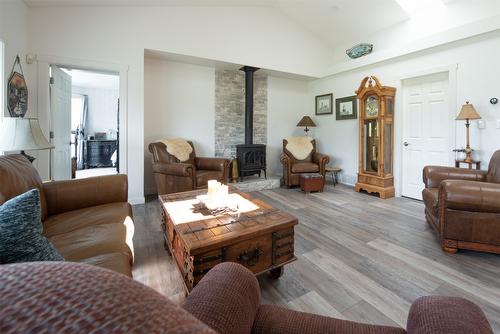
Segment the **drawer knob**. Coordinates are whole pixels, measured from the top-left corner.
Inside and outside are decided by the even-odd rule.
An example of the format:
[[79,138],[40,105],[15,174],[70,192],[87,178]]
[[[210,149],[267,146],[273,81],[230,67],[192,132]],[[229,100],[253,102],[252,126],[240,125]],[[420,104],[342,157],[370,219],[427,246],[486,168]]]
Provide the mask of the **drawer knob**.
[[242,252],[237,258],[238,262],[242,262],[246,264],[246,265],[250,267],[255,266],[263,252],[260,248],[256,247],[256,248]]

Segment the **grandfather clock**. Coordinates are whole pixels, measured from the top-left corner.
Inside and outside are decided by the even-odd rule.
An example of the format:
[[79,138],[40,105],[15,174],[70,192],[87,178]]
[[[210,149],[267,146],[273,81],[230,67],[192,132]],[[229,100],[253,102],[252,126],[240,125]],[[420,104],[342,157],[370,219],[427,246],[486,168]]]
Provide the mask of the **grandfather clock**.
[[370,193],[378,193],[381,199],[394,197],[393,158],[394,124],[394,100],[396,88],[381,85],[379,79],[374,76],[370,76],[363,79],[356,93],[359,101],[359,164],[358,181],[355,186],[356,191],[364,190]]

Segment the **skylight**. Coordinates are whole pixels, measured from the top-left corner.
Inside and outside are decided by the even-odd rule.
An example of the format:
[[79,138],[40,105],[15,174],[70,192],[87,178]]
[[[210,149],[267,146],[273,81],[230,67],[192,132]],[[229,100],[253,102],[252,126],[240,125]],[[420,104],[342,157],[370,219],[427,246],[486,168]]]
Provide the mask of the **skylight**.
[[433,11],[442,9],[444,6],[443,0],[394,0],[399,4],[401,8],[411,16],[423,11]]

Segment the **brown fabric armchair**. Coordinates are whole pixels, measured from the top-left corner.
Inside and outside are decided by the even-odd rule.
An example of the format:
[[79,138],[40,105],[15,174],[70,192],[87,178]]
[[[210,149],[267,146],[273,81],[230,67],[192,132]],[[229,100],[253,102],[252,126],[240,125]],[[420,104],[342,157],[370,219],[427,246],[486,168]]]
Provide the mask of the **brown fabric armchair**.
[[467,300],[453,297],[423,297],[414,302],[409,311],[407,330],[395,327],[364,324],[317,315],[289,310],[278,306],[260,304],[260,290],[258,282],[253,273],[239,264],[227,262],[218,265],[208,272],[190,294],[182,308],[152,289],[124,276],[97,267],[67,262],[39,262],[7,265],[0,266],[0,328],[7,333],[36,333],[40,332],[63,333],[87,333],[91,332],[132,333],[211,334],[220,333],[248,334],[252,333],[323,334],[460,334],[464,333],[493,334],[492,329],[480,308]]
[[500,254],[500,149],[492,157],[487,171],[434,166],[426,166],[423,170],[423,180],[426,186],[422,193],[425,206],[426,221],[435,229],[439,236],[443,250],[454,254],[459,249],[466,249],[496,253]]
[[158,194],[166,194],[194,190],[207,187],[207,181],[213,179],[217,180],[222,183],[227,184],[229,164],[229,160],[222,158],[216,158],[196,157],[194,147],[191,141],[187,141],[192,146],[192,151],[187,161],[181,163],[176,157],[168,153],[165,144],[160,142],[156,142],[149,144],[149,150],[152,154],[153,172],[157,187]]
[[283,166],[283,174],[284,182],[287,187],[295,186],[300,184],[300,174],[307,173],[318,173],[325,176],[325,168],[329,161],[329,156],[316,152],[316,143],[314,139],[311,141],[313,148],[310,154],[304,160],[297,160],[291,152],[286,147],[288,143],[287,139],[283,139],[283,152],[280,159]]

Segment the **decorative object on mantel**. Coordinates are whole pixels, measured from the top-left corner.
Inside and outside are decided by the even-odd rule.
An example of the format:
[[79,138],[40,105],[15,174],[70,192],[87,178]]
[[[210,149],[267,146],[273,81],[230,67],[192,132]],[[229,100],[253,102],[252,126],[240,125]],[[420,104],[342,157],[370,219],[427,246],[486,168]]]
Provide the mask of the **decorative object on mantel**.
[[331,92],[330,94],[326,94],[317,96],[315,98],[315,114],[318,115],[322,115],[333,114],[333,95]]
[[360,111],[359,120],[359,164],[358,181],[355,186],[356,191],[364,190],[370,193],[379,193],[381,199],[394,197],[395,191],[394,187],[393,164],[394,121],[394,100],[396,92],[396,88],[386,86],[382,86],[378,78],[374,76],[368,76],[363,79],[356,93],[360,103],[359,107]]
[[311,131],[307,128],[310,127],[316,127],[315,123],[312,120],[309,116],[303,116],[302,118],[297,125],[297,127],[305,127],[304,131],[305,131],[306,136],[308,136],[308,132]]
[[24,150],[41,150],[55,148],[50,142],[49,143],[43,134],[39,124],[38,119],[32,118],[9,117],[0,118],[0,151],[6,152],[21,151],[21,154],[27,158],[30,162],[34,162],[35,158],[26,154]]
[[340,98],[336,99],[336,120],[340,120],[357,119],[357,97],[355,96],[352,96],[348,97]]
[[[17,55],[13,66],[9,78],[7,86],[7,106],[11,117],[24,117],[28,109],[28,91],[27,86],[22,69],[20,60],[19,55]],[[16,68],[16,64],[19,68],[19,72],[15,70]]]
[[373,44],[365,43],[360,43],[347,50],[346,49],[346,53],[351,59],[355,59],[369,54],[373,51]]
[[465,163],[471,163],[472,161],[471,155],[472,151],[470,147],[470,136],[469,134],[470,120],[481,119],[481,116],[477,112],[473,106],[473,105],[468,102],[470,101],[466,101],[466,104],[463,105],[460,112],[455,120],[465,120],[466,132],[466,146],[465,150],[466,156],[464,160]]

